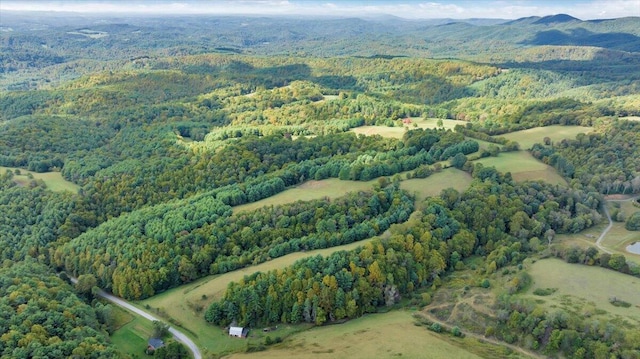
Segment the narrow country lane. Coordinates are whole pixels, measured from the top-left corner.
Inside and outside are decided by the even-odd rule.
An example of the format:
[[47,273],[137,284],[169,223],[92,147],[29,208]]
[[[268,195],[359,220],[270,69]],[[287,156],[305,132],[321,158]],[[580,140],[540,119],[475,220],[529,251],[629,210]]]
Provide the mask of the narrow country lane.
[[[151,321],[159,321],[159,319],[147,312],[138,308],[121,298],[117,297],[102,290],[99,290],[98,295],[111,302]],[[175,339],[187,346],[193,355],[194,359],[202,359],[202,356],[196,344],[183,333],[170,326],[169,331]],[[77,279],[70,276],[71,282],[76,283]]]
[[607,218],[609,223],[607,226],[600,235],[595,244],[600,250],[606,253],[611,254],[612,252],[603,247],[601,244],[602,241],[612,227],[614,225],[607,207],[606,202],[603,207],[604,207],[604,212]]
[[[547,358],[546,357],[537,353],[493,338],[489,338],[479,334],[469,331],[468,331],[463,333],[465,335],[474,338],[482,342],[488,342],[498,346],[506,347],[514,351],[529,357],[539,359]],[[446,326],[450,325],[449,323],[440,320],[434,316],[429,313],[425,312],[420,312],[419,315],[435,323]]]
[[634,200],[640,197],[640,196],[636,196],[621,200],[617,199],[606,200],[603,206],[604,212],[607,218],[609,223],[607,227],[603,231],[600,235],[595,244],[601,250],[609,254],[612,254],[612,252],[604,247],[601,243],[608,233],[613,226],[613,222],[607,207],[606,202],[624,202]]

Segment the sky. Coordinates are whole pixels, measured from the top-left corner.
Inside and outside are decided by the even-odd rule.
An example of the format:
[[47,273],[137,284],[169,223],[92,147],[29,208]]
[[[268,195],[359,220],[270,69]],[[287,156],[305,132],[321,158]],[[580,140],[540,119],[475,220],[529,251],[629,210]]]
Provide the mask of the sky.
[[410,0],[380,0],[374,1],[338,0],[319,1],[315,0],[122,0],[103,1],[99,0],[52,0],[35,1],[1,0],[0,5],[0,17],[5,10],[32,11],[50,11],[88,13],[149,14],[214,14],[218,15],[241,14],[264,15],[314,15],[355,17],[360,16],[391,15],[410,19],[431,18],[450,18],[457,19],[480,18],[492,18],[513,19],[530,16],[541,16],[565,13],[584,20],[603,18],[613,18],[629,16],[640,16],[640,0],[518,0],[514,1],[494,0],[436,0],[432,1]]

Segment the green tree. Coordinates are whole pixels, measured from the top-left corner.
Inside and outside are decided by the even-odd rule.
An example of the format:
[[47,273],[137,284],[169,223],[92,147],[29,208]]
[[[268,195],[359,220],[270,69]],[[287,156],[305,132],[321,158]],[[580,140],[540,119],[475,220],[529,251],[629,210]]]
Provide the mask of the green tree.
[[91,293],[93,288],[97,285],[97,281],[96,277],[92,274],[83,274],[85,275],[80,275],[77,280],[75,287],[78,292],[82,294],[87,294]]
[[608,266],[612,269],[616,270],[617,271],[621,271],[626,264],[626,259],[624,255],[620,254],[612,254],[610,259],[608,262]]
[[456,167],[454,168],[462,169],[465,164],[467,161],[467,157],[462,153],[457,153],[450,161],[451,166]]
[[190,355],[186,347],[181,343],[173,341],[162,347],[154,351],[154,357],[160,359],[183,359],[190,358]]
[[169,335],[169,326],[166,324],[160,321],[153,321],[153,328],[151,336],[151,338],[161,338],[165,337]]
[[625,224],[625,228],[630,231],[640,231],[640,211],[636,211],[638,212],[633,213],[627,220]]

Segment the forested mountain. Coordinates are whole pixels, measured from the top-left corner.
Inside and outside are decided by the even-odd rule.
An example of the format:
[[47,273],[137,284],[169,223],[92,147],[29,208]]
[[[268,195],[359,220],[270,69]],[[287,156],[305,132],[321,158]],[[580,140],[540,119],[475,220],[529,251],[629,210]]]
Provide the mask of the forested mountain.
[[[323,257],[311,257],[271,272],[253,274],[230,286],[221,298],[203,297],[209,309],[195,314],[213,324],[227,326],[233,321],[252,327],[280,322],[324,324],[354,318],[440,288],[443,281],[473,261],[477,275],[488,276],[540,255],[581,256],[552,246],[555,233],[576,234],[601,222],[605,194],[638,194],[640,188],[640,60],[640,18],[583,21],[567,15],[504,20],[448,20],[412,21],[391,17],[351,18],[303,18],[243,16],[213,17],[200,16],[128,17],[23,14],[3,11],[0,29],[0,272],[0,357],[117,357],[106,335],[110,309],[84,292],[76,294],[55,272],[88,278],[102,288],[127,299],[143,299],[207,276],[230,272],[294,253],[366,241],[367,245]],[[547,311],[503,300],[497,328],[500,339],[553,355],[594,357],[597,350],[627,358],[638,346],[624,329],[604,335],[596,327],[590,335],[583,322],[555,321]],[[325,180],[371,182],[368,189],[240,211],[234,207],[272,198],[286,190]],[[511,153],[524,154],[559,178],[554,184],[521,180],[478,162],[488,158],[506,162]],[[446,189],[421,201],[401,184],[443,172],[443,167],[472,182],[467,190]],[[506,135],[553,126],[582,126],[591,132],[569,138],[541,138],[525,148]],[[620,255],[611,256],[580,248],[582,261],[638,276],[640,268]],[[44,175],[73,183],[79,191],[52,191]],[[357,135],[353,129],[386,129],[391,135]],[[509,315],[531,317],[528,327],[506,319]],[[564,337],[586,344],[584,353],[575,351]]]
[[[1,83],[14,89],[41,85],[39,81],[33,84],[34,74],[53,82],[93,72],[144,65],[149,58],[179,55],[217,52],[267,55],[310,56],[330,57],[339,56],[400,56],[471,59],[484,62],[499,63],[515,60],[522,62],[540,62],[550,57],[554,60],[566,59],[551,49],[543,49],[545,45],[569,47],[573,51],[585,47],[595,47],[600,51],[611,50],[633,53],[640,52],[640,18],[634,17],[593,21],[583,21],[570,17],[557,15],[543,18],[533,17],[502,23],[467,20],[411,21],[393,17],[355,18],[298,18],[177,16],[173,17],[112,17],[96,15],[75,16],[67,14],[39,17],[29,14],[6,12],[12,16],[4,16],[0,36],[0,68],[4,74],[12,74]],[[520,57],[521,50],[540,49],[537,55]],[[585,53],[579,60],[592,60],[591,56]],[[38,70],[48,68],[47,74]]]

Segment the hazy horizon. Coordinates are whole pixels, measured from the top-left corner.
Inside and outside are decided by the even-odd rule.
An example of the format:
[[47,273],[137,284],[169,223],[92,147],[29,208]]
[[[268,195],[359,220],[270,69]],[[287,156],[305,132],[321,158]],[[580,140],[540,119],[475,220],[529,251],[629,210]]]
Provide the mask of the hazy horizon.
[[584,20],[633,16],[640,16],[640,0],[600,0],[584,1],[556,0],[506,1],[492,0],[471,1],[451,0],[433,2],[404,0],[395,2],[389,1],[309,1],[247,0],[235,1],[223,0],[201,1],[194,0],[178,1],[85,1],[81,0],[69,1],[8,1],[0,2],[0,11],[24,11],[65,12],[91,14],[167,15],[196,14],[219,15],[274,15],[297,16],[346,16],[359,17],[388,15],[411,19],[433,19],[442,18],[465,19],[477,18],[498,19],[514,19],[531,16],[543,16],[559,14],[567,14]]

